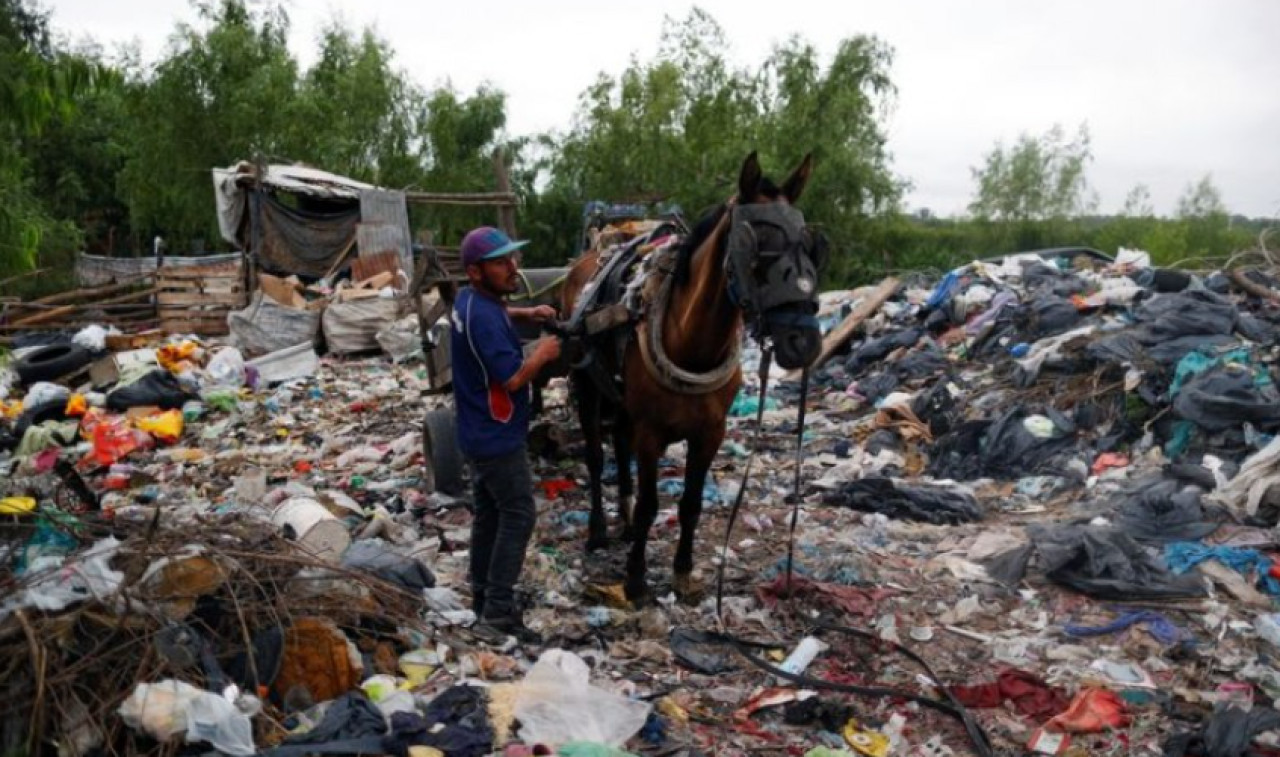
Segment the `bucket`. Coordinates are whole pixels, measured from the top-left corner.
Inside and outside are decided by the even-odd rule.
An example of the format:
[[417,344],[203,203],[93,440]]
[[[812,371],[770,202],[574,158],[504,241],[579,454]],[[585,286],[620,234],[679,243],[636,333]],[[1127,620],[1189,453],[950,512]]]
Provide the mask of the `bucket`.
[[350,536],[344,524],[316,500],[304,497],[296,497],[285,501],[277,507],[272,516],[272,523],[279,528],[292,530],[294,538],[304,551],[326,561],[336,562],[350,545]]

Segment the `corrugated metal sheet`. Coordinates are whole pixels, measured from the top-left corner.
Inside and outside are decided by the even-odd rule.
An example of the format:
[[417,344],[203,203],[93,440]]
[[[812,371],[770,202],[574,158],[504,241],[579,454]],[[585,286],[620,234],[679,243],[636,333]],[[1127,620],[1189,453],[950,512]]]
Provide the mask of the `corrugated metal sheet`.
[[[156,270],[156,259],[152,256],[132,258],[111,257],[83,254],[77,255],[76,270],[77,283],[82,286],[93,286],[140,277]],[[240,252],[196,257],[168,256],[164,258],[166,266],[180,267],[225,264],[240,261]]]
[[358,249],[361,256],[394,250],[399,253],[402,270],[408,273],[413,271],[411,240],[404,192],[369,188],[361,191],[360,196],[361,223],[358,232]]

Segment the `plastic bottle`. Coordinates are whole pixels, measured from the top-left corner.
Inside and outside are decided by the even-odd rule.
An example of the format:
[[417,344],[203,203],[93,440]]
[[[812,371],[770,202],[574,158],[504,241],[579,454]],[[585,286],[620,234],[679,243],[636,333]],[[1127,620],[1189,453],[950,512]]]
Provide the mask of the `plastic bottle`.
[[793,675],[800,675],[812,662],[819,653],[829,648],[827,644],[812,636],[806,636],[779,666],[783,670]]

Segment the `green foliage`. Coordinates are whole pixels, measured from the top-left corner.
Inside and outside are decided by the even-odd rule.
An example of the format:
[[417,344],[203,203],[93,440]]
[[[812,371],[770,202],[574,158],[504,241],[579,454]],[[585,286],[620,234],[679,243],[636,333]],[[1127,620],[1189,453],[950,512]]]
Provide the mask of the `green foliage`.
[[1092,159],[1088,129],[1083,123],[1074,138],[1068,142],[1060,125],[1055,125],[1044,135],[1037,138],[1023,133],[1014,147],[1007,149],[1000,143],[986,156],[983,167],[971,169],[977,185],[975,197],[969,209],[978,220],[1004,224],[1013,234],[1024,237],[1042,222],[1063,220],[1086,214],[1096,206],[1096,198],[1090,190],[1085,175],[1085,167]]
[[[831,62],[824,66],[814,47],[796,38],[770,52],[755,69],[732,69],[725,56],[728,44],[720,27],[704,12],[695,8],[683,22],[667,21],[659,54],[651,62],[634,61],[616,80],[603,74],[583,94],[570,132],[548,142],[548,155],[539,167],[548,173],[546,196],[527,208],[535,235],[569,217],[567,208],[594,199],[627,202],[675,201],[691,215],[732,195],[740,163],[750,151],[759,149],[765,170],[780,178],[812,150],[817,167],[802,202],[808,216],[823,225],[834,246],[837,270],[857,268],[872,249],[872,217],[896,206],[902,187],[889,171],[882,116],[893,91],[888,75],[892,52],[877,39],[860,36],[843,41]],[[539,245],[566,243],[564,234],[551,239],[534,236]]]

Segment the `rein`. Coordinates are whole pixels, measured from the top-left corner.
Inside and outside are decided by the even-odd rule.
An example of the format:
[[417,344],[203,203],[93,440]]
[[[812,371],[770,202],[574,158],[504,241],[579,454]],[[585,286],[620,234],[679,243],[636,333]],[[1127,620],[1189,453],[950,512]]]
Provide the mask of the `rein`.
[[[991,757],[995,754],[988,736],[965,707],[940,680],[924,659],[900,644],[882,639],[868,631],[839,625],[820,623],[814,626],[814,631],[830,631],[852,636],[901,654],[920,666],[942,698],[932,698],[911,691],[886,687],[858,686],[833,682],[783,670],[749,651],[760,646],[725,631],[722,602],[729,541],[740,510],[762,433],[768,377],[772,362],[772,348],[764,345],[758,374],[760,386],[752,446],[745,464],[742,480],[730,511],[723,540],[717,573],[715,603],[716,619],[719,631],[709,635],[711,641],[728,645],[755,666],[781,679],[810,688],[878,698],[900,699],[918,703],[954,718],[960,722],[980,757]],[[797,422],[792,507],[788,537],[784,594],[790,601],[794,559],[794,539],[801,499],[803,443],[809,376],[808,367],[802,370]]]

